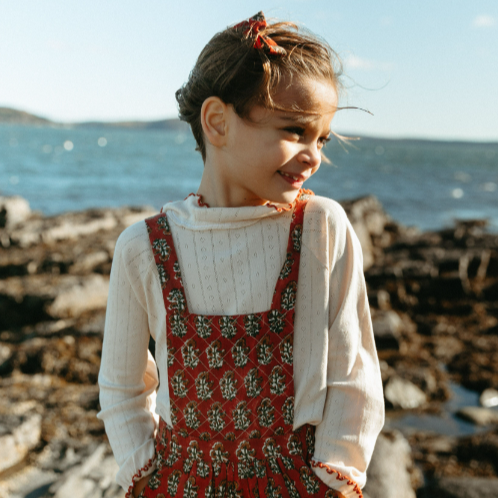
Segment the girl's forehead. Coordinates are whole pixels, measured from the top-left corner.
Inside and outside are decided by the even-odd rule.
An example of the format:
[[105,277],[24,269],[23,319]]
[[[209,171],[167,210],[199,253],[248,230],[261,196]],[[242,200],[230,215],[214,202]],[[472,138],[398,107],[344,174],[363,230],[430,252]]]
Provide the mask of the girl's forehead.
[[294,78],[289,82],[284,80],[278,87],[273,99],[278,105],[289,109],[298,108],[304,111],[316,112],[321,114],[331,112],[335,112],[338,102],[338,97],[335,85],[326,80],[317,80],[309,78]]

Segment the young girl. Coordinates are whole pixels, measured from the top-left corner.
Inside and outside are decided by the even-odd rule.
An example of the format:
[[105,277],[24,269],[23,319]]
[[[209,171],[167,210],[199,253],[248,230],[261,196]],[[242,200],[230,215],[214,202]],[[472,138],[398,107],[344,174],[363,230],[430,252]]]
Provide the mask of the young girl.
[[[290,23],[267,24],[262,13],[214,36],[201,53],[187,83],[176,93],[181,117],[190,124],[205,166],[198,193],[164,206],[160,214],[127,228],[118,240],[113,263],[99,382],[102,419],[120,469],[116,477],[129,496],[194,498],[251,497],[359,497],[366,480],[366,471],[384,416],[382,388],[362,270],[362,250],[341,206],[302,188],[305,181],[318,170],[337,104],[339,86],[335,55],[328,45]],[[149,335],[155,339],[155,362],[148,349]]]

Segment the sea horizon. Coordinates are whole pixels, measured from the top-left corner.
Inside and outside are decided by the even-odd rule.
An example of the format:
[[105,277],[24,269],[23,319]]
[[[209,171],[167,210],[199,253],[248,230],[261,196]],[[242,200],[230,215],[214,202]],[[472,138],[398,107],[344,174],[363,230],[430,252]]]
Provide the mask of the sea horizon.
[[[116,207],[126,205],[150,205],[157,209],[168,201],[180,199],[197,190],[203,166],[200,154],[195,151],[195,142],[187,127],[170,129],[135,129],[115,127],[56,127],[0,124],[0,195],[20,195],[28,200],[32,209],[47,215],[98,207]],[[450,226],[458,219],[488,219],[489,231],[498,231],[498,143],[368,137],[343,145],[335,139],[325,151],[333,165],[322,164],[319,172],[304,185],[316,193],[340,201],[374,194],[395,221],[424,230],[435,230]]]

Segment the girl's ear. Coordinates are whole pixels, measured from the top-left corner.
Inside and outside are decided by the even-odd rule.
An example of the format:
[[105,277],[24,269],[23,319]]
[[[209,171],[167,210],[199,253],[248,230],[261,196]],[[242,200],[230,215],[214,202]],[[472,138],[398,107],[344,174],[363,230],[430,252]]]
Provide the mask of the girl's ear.
[[227,113],[228,109],[227,106],[220,98],[212,96],[206,99],[203,104],[201,110],[201,121],[203,132],[208,142],[215,147],[220,147],[225,145],[226,139]]

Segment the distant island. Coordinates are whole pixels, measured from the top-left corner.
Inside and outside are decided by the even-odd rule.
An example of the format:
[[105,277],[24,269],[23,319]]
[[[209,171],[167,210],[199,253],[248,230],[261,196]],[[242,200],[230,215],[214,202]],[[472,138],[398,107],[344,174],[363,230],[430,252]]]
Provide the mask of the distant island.
[[188,124],[176,118],[152,121],[126,121],[110,122],[90,121],[86,122],[64,123],[54,121],[20,110],[4,107],[0,107],[0,124],[7,124],[54,127],[89,128],[121,128],[136,129],[159,130],[174,130],[183,131],[188,129]]
[[[189,132],[190,128],[187,123],[177,118],[149,121],[118,121],[114,122],[94,121],[65,123],[53,121],[24,111],[6,107],[0,107],[0,124],[13,125],[64,128],[117,128],[135,130],[168,130],[182,132]],[[497,141],[485,142],[481,142],[470,140],[452,140],[417,138],[404,138],[383,137],[358,135],[354,133],[341,132],[344,136],[365,141],[373,141],[384,144],[405,142],[406,143],[422,143],[426,144],[435,143],[440,143],[463,144],[480,146],[485,145],[496,145]]]

